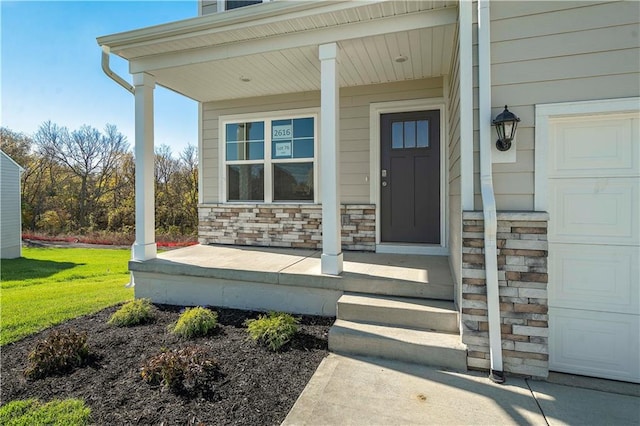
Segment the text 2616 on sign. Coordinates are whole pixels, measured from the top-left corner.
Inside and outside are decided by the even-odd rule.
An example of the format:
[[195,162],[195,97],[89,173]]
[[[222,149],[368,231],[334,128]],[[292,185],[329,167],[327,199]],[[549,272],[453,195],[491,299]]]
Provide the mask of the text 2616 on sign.
[[272,131],[272,138],[275,139],[289,139],[291,138],[293,133],[292,130],[292,125],[288,124],[290,125],[273,126]]

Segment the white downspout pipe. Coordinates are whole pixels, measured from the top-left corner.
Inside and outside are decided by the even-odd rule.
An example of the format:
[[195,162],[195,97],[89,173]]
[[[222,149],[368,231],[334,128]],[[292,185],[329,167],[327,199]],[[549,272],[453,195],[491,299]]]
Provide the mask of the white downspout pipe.
[[135,90],[133,86],[127,82],[121,77],[111,70],[110,65],[110,48],[107,46],[101,45],[102,51],[101,64],[103,72],[110,78],[120,85],[132,94],[135,94]]
[[478,51],[479,77],[479,119],[480,179],[484,218],[484,241],[488,320],[491,370],[490,375],[491,380],[498,383],[504,383],[502,355],[497,256],[497,219],[496,204],[492,178],[492,170],[491,147],[492,142],[491,81],[490,30],[490,9],[489,0],[478,0]]

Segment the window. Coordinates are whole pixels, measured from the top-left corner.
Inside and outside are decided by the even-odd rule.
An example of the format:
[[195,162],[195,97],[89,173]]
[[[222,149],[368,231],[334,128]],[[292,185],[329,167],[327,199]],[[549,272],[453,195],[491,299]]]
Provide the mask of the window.
[[225,3],[225,10],[229,10],[256,4],[262,3],[262,0],[253,1],[233,0],[226,0]]
[[230,202],[315,202],[315,198],[317,122],[315,114],[299,116],[293,115],[251,120],[234,120],[224,121],[222,139],[224,143],[224,157],[223,180],[225,187],[224,200]]
[[392,123],[392,149],[415,148],[427,148],[430,146],[429,137],[429,124],[428,120],[411,120],[407,121],[396,121]]

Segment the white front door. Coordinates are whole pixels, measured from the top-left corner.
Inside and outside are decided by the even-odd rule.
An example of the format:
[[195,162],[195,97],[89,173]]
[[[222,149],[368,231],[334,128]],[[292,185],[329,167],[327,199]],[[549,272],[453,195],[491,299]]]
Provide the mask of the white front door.
[[595,114],[549,118],[547,151],[549,230],[549,360],[550,370],[640,383],[640,162],[639,113],[632,113]]

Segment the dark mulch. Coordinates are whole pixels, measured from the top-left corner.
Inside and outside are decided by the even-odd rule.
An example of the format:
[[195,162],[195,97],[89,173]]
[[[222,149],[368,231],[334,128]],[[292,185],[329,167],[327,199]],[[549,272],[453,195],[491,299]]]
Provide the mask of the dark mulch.
[[[243,324],[246,319],[257,317],[258,313],[229,309],[213,308],[219,312],[219,326],[217,332],[210,337],[184,341],[167,332],[167,326],[178,318],[180,308],[159,305],[157,321],[153,324],[129,328],[117,328],[105,324],[116,308],[109,308],[96,314],[72,320],[56,327],[88,331],[88,344],[96,355],[93,365],[76,370],[68,375],[27,381],[22,373],[27,365],[27,355],[37,340],[46,336],[50,329],[1,348],[1,379],[0,404],[17,399],[37,398],[45,402],[55,398],[82,398],[91,407],[93,423],[104,425],[149,424],[181,425],[190,424],[221,425],[273,425],[281,423],[321,361],[327,354],[327,335],[334,318],[301,316],[301,331],[283,352],[274,353],[249,341]],[[214,393],[205,397],[177,395],[157,386],[151,386],[141,380],[140,368],[144,361],[164,350],[183,347],[193,344],[209,347],[220,363],[223,376],[216,386]]]

